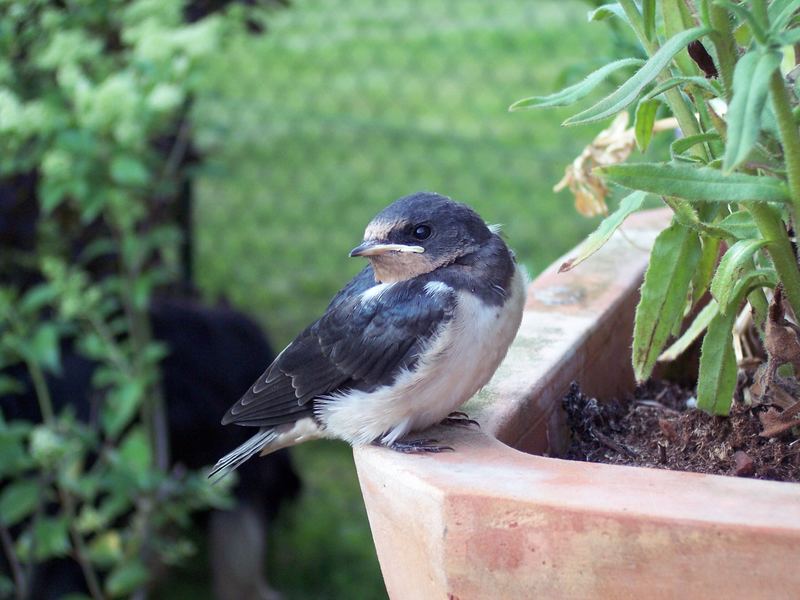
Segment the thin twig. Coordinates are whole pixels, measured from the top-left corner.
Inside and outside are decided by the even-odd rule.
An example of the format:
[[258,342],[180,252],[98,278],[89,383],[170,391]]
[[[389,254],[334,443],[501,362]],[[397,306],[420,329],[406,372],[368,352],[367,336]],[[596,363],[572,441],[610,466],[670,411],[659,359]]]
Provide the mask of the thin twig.
[[23,600],[27,595],[27,588],[25,576],[20,563],[13,546],[13,541],[9,531],[6,526],[0,523],[0,540],[9,565],[11,569],[15,587],[15,597],[19,600]]

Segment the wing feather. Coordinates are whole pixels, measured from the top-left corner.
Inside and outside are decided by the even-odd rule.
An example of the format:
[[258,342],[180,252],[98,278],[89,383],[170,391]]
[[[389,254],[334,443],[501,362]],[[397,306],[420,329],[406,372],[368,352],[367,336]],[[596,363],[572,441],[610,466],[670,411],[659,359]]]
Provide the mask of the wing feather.
[[313,399],[350,389],[368,390],[389,382],[403,369],[412,367],[425,345],[452,314],[456,300],[452,294],[427,294],[424,289],[425,281],[411,280],[394,284],[383,293],[362,297],[363,292],[375,285],[372,269],[368,266],[351,281],[332,301],[323,317],[304,331],[284,350],[245,394],[225,415],[222,422],[249,426],[274,427],[313,414]]

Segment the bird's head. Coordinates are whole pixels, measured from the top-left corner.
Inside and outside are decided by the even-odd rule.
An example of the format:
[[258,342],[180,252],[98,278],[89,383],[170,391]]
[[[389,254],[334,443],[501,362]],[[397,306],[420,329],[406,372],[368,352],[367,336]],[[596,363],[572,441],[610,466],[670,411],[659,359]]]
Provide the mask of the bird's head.
[[373,218],[365,230],[364,241],[350,252],[351,257],[363,256],[370,260],[377,280],[384,283],[401,281],[427,273],[456,261],[460,258],[476,251],[491,238],[493,234],[478,214],[467,206],[435,193],[421,192],[401,198],[390,205]]

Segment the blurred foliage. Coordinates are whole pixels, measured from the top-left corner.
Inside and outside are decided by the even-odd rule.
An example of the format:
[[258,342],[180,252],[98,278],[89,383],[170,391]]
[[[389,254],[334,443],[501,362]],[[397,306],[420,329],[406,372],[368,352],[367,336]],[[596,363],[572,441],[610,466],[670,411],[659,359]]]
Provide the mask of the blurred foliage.
[[298,1],[270,17],[268,35],[243,41],[216,58],[194,112],[198,144],[214,158],[200,182],[197,215],[198,282],[212,295],[222,294],[260,316],[279,345],[287,342],[323,310],[333,293],[363,265],[346,254],[360,242],[368,219],[394,199],[417,190],[434,190],[474,206],[488,222],[503,224],[507,240],[534,275],[591,230],[592,222],[575,218],[568,192],[556,198],[551,189],[592,132],[574,136],[558,127],[565,114],[511,116],[506,110],[512,101],[534,89],[546,89],[570,81],[604,62],[615,51],[612,36],[586,22],[587,5],[579,2],[408,0],[348,2],[342,0]]
[[[171,206],[185,177],[189,131],[184,112],[197,86],[201,63],[223,50],[226,38],[243,27],[243,11],[237,10],[184,23],[183,2],[175,0],[60,2],[46,0],[0,1],[0,179],[22,197],[25,188],[14,189],[14,181],[33,182],[30,196],[15,199],[37,226],[23,245],[4,247],[0,263],[0,395],[8,398],[31,387],[39,404],[39,421],[19,420],[4,407],[0,425],[0,541],[9,572],[0,576],[0,596],[28,597],[36,565],[53,558],[72,558],[78,563],[92,597],[125,597],[148,586],[156,565],[177,564],[193,552],[184,532],[194,510],[230,504],[224,486],[211,488],[201,473],[170,471],[158,366],[166,350],[152,340],[146,309],[154,290],[177,279],[180,230],[159,212]],[[92,399],[71,398],[67,407],[54,406],[47,379],[61,374],[61,348],[71,345],[95,364]],[[90,414],[88,421],[76,417],[81,412]]]

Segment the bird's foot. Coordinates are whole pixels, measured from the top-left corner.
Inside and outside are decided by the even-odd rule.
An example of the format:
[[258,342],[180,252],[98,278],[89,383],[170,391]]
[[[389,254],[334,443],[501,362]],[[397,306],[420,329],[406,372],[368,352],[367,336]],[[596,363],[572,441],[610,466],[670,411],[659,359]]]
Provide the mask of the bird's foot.
[[438,440],[432,439],[424,439],[420,440],[400,440],[387,444],[376,442],[376,445],[381,445],[396,451],[409,454],[424,453],[439,453],[447,451],[455,451],[452,447],[438,444]]
[[471,419],[467,413],[460,411],[456,411],[450,413],[446,418],[442,420],[440,424],[445,425],[451,425],[465,427],[475,426],[480,430],[480,423],[473,419]]

